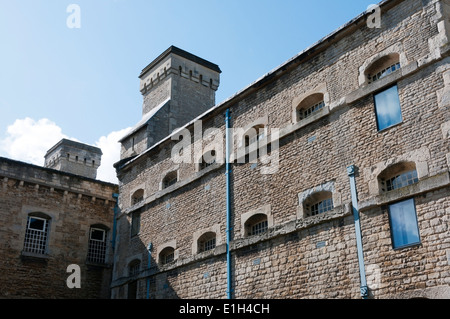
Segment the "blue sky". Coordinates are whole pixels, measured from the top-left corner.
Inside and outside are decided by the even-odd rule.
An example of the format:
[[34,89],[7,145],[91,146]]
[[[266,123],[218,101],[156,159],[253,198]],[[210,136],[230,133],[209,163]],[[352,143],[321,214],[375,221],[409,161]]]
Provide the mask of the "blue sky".
[[[375,0],[319,0],[313,1],[291,0],[96,0],[0,0],[0,155],[41,165],[43,161],[43,153],[63,136],[101,147],[105,153],[103,163],[108,166],[119,157],[108,153],[118,151],[115,142],[125,130],[138,122],[141,117],[142,97],[139,91],[138,75],[145,66],[170,46],[174,45],[219,65],[222,71],[220,87],[216,94],[216,103],[221,102],[366,10]],[[70,4],[77,4],[80,9],[81,27],[70,29],[66,22],[71,13],[66,11]],[[111,181],[105,170],[98,178]]]

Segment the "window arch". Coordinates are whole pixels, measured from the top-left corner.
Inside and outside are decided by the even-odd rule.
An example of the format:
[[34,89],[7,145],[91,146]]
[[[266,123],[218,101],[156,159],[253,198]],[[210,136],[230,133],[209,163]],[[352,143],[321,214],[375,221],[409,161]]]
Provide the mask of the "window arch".
[[368,83],[374,82],[390,74],[395,71],[399,70],[401,67],[400,58],[400,54],[393,52],[395,53],[390,53],[383,56],[377,59],[369,65],[365,71],[365,75],[367,79]]
[[132,205],[138,204],[144,200],[144,191],[143,189],[139,189],[135,191],[132,196]]
[[268,231],[268,218],[266,214],[260,213],[252,216],[246,221],[244,225],[245,229],[245,232],[247,236],[251,236],[260,235]]
[[136,276],[140,271],[141,261],[138,259],[133,259],[128,265],[128,276],[131,277]]
[[51,217],[43,213],[35,212],[37,213],[30,213],[27,218],[27,224],[25,234],[23,251],[25,252],[42,255],[48,254],[47,253],[49,232]]
[[204,154],[203,153],[202,159],[199,165],[199,170],[201,170],[205,169],[210,166],[216,163],[216,151],[214,150],[210,150],[212,151],[209,151]]
[[198,251],[199,253],[209,251],[215,249],[216,245],[216,233],[214,232],[208,232],[200,236],[200,237],[197,242]]
[[175,250],[173,247],[169,246],[167,247],[165,247],[159,254],[159,261],[161,265],[165,265],[171,263],[175,261]]
[[174,171],[170,172],[163,178],[162,183],[162,189],[165,189],[175,184],[178,180],[178,176],[177,171]]
[[107,234],[108,228],[103,225],[98,224],[90,226],[89,234],[89,238],[87,260],[88,262],[100,264],[105,264],[106,262]]
[[414,184],[419,181],[417,173],[416,166],[414,162],[401,162],[390,166],[381,172],[378,177],[381,192],[387,192]]
[[332,192],[328,191],[321,191],[312,194],[304,200],[303,205],[304,217],[309,217],[314,216],[325,213],[333,209],[334,207],[332,196]]
[[264,139],[266,132],[265,127],[263,124],[259,124],[252,127],[246,131],[243,137],[244,139],[244,143],[245,147],[248,147],[252,145],[258,145],[257,143],[263,139]]
[[298,105],[296,109],[296,117],[297,122],[307,118],[311,116],[325,107],[324,94],[322,93],[314,93],[303,99]]

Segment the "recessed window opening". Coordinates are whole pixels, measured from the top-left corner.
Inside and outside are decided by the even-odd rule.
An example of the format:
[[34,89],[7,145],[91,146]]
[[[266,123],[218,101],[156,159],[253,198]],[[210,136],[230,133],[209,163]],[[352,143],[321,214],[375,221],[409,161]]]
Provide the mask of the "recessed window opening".
[[199,252],[204,252],[209,251],[215,249],[216,245],[216,234],[213,232],[208,232],[200,237],[198,240],[198,248]]
[[314,93],[316,94],[312,94],[301,101],[296,110],[297,116],[297,121],[299,121],[307,118],[310,117],[321,110],[325,107],[324,97],[324,93]]
[[[206,169],[208,167],[216,163],[216,154],[215,150],[211,150],[209,153],[205,153],[202,158],[202,161],[200,165],[200,170]],[[205,155],[208,158],[206,159],[205,160]]]
[[23,251],[33,253],[44,255],[47,251],[47,243],[48,239],[49,221],[51,220],[43,217],[29,215],[27,221],[27,225],[25,235]]
[[138,274],[139,274],[140,270],[141,261],[137,259],[130,262],[128,269],[129,275],[131,277],[132,277]]
[[332,194],[331,192],[323,191],[324,192],[315,193],[306,199],[304,203],[304,209],[306,217],[315,216],[331,211],[334,207],[333,205]]
[[132,204],[134,205],[139,203],[143,201],[144,199],[144,190],[142,189],[138,189],[140,190],[135,191],[132,196]]
[[409,186],[414,184],[419,181],[417,172],[416,167],[414,162],[403,162],[392,166],[388,168],[379,175],[379,181],[381,185],[381,190],[386,192]]
[[268,222],[267,215],[263,214],[257,214],[253,216],[249,218],[249,219],[245,224],[246,231],[248,236],[251,236],[260,235],[268,231]]
[[391,53],[381,57],[375,61],[366,69],[365,74],[369,83],[375,82],[400,69],[401,68],[400,59],[400,55],[397,53]]
[[400,69],[400,62],[398,62],[384,69],[373,75],[368,75],[369,83],[372,83],[378,80],[383,78],[388,75],[394,72],[395,71]]
[[167,188],[175,184],[176,184],[177,180],[177,172],[175,171],[168,173],[164,179],[163,180],[163,189]]
[[309,117],[318,111],[325,107],[325,105],[324,101],[322,101],[304,110],[300,110],[299,113],[299,118],[301,119],[305,119]]
[[175,259],[175,252],[174,248],[170,247],[166,247],[160,254],[160,263],[163,265],[168,264],[174,261]]
[[106,230],[101,228],[91,227],[89,240],[87,260],[90,262],[101,264],[104,264],[106,259]]

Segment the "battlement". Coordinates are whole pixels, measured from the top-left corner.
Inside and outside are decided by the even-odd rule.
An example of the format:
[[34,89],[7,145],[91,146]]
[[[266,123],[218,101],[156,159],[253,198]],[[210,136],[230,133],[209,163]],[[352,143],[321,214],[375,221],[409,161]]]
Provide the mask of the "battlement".
[[100,148],[73,141],[66,139],[62,139],[46,153],[44,167],[78,175],[89,178],[95,179],[97,175],[97,170],[101,163],[102,152]]

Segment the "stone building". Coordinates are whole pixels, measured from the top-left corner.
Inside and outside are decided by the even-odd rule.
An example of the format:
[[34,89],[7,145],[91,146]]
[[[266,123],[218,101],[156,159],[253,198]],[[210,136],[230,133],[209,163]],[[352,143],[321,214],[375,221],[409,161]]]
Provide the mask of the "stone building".
[[65,139],[55,145],[47,154],[44,168],[39,166],[0,157],[0,298],[110,298],[110,288],[112,264],[112,246],[114,211],[118,189],[117,185],[93,179],[101,160],[101,149]]
[[[450,204],[450,56],[450,0],[385,0],[371,11],[362,14],[220,104],[215,105],[212,94],[219,84],[219,67],[173,47],[145,68],[140,77],[144,104],[143,120],[122,141],[121,160],[116,166],[120,183],[119,205],[121,212],[117,217],[117,243],[111,289],[114,298],[450,298],[450,241],[449,226]],[[188,112],[181,122],[172,105]]]

